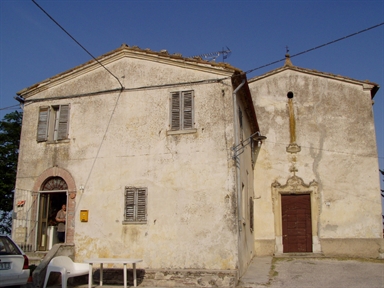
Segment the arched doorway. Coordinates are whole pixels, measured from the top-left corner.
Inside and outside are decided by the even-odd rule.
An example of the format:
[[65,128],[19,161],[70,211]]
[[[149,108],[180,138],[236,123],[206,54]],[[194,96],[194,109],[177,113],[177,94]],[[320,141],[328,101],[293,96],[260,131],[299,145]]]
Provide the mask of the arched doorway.
[[63,178],[55,176],[47,178],[41,186],[39,193],[38,227],[37,248],[40,251],[44,251],[52,249],[52,245],[58,243],[57,234],[57,224],[55,219],[58,211],[60,210],[63,204],[67,205],[67,200],[68,186],[66,182]]

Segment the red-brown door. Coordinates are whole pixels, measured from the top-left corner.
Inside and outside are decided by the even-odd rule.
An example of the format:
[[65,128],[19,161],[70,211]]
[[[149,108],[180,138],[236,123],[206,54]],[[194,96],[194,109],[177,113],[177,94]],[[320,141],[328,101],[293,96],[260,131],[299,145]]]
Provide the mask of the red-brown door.
[[310,194],[303,194],[301,195],[281,195],[282,211],[282,222],[283,244],[283,253],[298,252],[312,252],[312,237],[311,214]]

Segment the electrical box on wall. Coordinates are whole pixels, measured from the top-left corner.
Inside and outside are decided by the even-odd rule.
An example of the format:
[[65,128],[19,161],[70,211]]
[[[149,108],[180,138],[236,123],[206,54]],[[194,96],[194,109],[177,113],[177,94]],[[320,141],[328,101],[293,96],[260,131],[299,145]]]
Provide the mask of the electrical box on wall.
[[80,213],[80,221],[83,222],[88,222],[88,210],[81,210]]

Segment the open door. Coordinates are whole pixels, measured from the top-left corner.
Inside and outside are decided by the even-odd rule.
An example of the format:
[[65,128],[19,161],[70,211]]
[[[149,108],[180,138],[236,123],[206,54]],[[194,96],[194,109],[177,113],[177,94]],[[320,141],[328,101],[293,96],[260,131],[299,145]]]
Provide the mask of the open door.
[[67,205],[67,186],[65,182],[62,178],[58,177],[52,177],[46,181],[41,190],[39,194],[39,201],[37,239],[37,250],[42,251],[46,251],[52,248],[53,244],[58,243],[57,236],[57,224],[55,219],[58,211],[60,210],[63,204]]

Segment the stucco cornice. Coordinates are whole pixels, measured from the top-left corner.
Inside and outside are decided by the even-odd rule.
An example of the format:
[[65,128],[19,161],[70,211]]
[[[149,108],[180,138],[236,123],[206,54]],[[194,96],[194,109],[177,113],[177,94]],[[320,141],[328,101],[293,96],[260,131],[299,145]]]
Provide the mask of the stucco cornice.
[[369,80],[362,81],[343,76],[330,73],[320,72],[316,70],[307,69],[291,65],[285,65],[285,66],[275,69],[264,74],[253,78],[249,79],[249,84],[253,83],[258,81],[272,76],[286,71],[294,71],[299,73],[303,73],[309,75],[331,79],[338,81],[346,82],[348,83],[362,86],[362,90],[370,90],[372,99],[380,87],[378,84],[368,81]]
[[[49,78],[17,92],[17,95],[27,98],[40,92],[81,76],[97,69],[103,69],[97,61],[101,63],[105,66],[124,58],[138,59],[146,61],[156,62],[161,64],[173,66],[210,73],[220,76],[229,77],[235,72],[240,72],[242,71],[226,63],[220,63],[204,61],[200,58],[185,58],[178,54],[169,54],[165,51],[157,52],[147,49],[144,50],[137,47],[130,47],[124,44],[122,46],[95,59],[98,60],[92,60]],[[116,83],[116,87],[118,88],[118,83]]]

